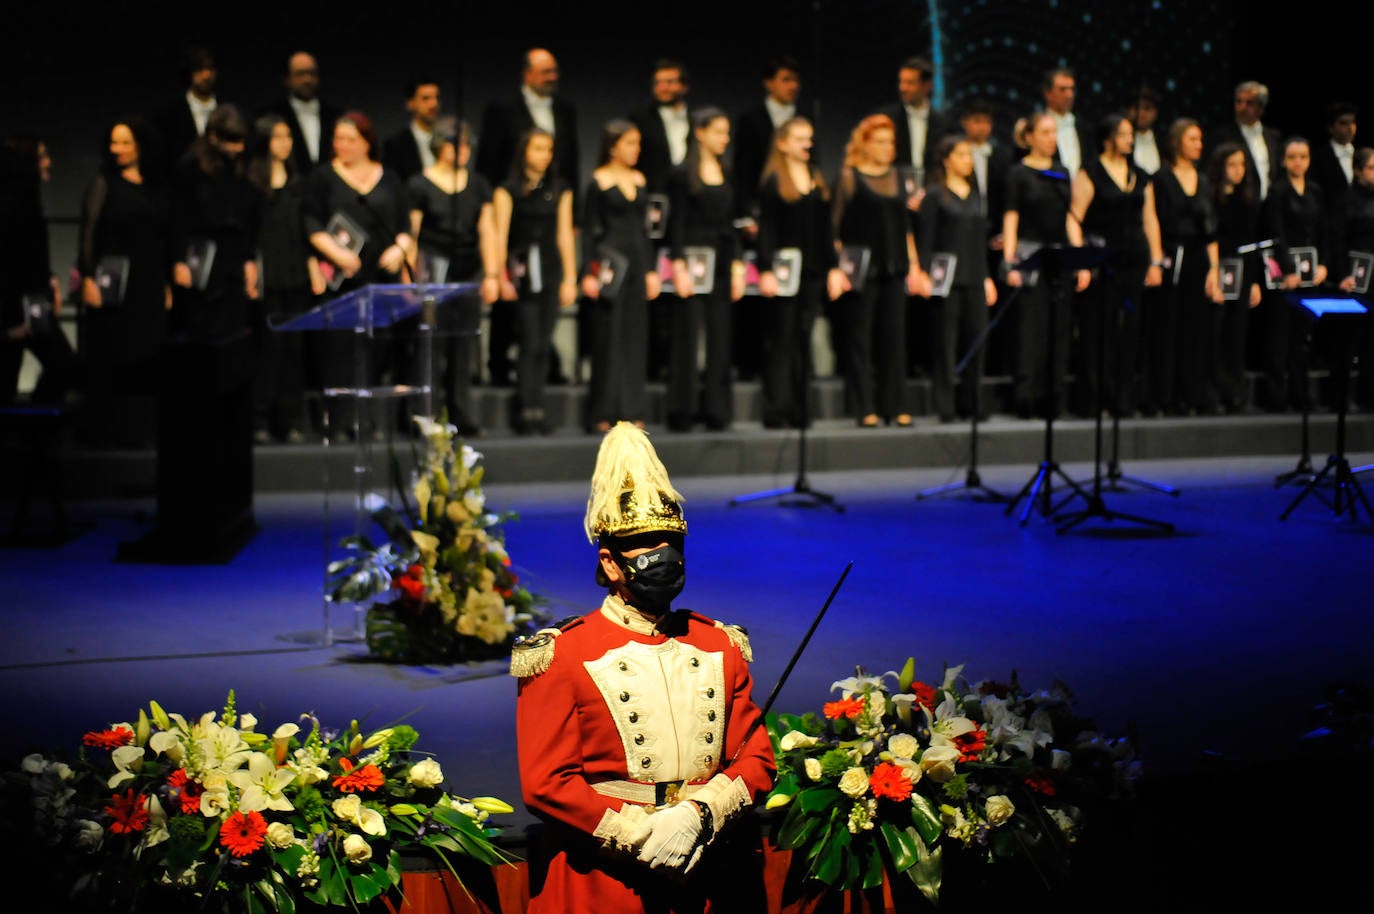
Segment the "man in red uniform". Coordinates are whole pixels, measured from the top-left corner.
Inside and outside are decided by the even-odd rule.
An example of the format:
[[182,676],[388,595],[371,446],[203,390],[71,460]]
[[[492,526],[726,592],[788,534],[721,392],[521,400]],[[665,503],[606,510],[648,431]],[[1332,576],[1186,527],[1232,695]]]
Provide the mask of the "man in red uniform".
[[586,518],[587,538],[598,545],[597,581],[609,590],[601,608],[523,641],[513,652],[511,672],[520,678],[516,717],[523,801],[542,820],[541,853],[532,854],[530,913],[759,911],[764,907],[761,843],[751,807],[771,786],[775,768],[771,745],[751,695],[750,646],[743,630],[670,605],[685,581],[683,502],[644,432],[623,421],[608,431],[599,451]]

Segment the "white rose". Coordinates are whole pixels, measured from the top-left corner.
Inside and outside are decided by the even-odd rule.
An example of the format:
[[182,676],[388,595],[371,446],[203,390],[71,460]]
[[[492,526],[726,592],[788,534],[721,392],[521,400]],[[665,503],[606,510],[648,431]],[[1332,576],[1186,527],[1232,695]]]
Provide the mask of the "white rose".
[[819,760],[812,758],[808,758],[804,760],[804,768],[806,776],[812,781],[820,781],[822,777],[822,767]]
[[909,759],[914,758],[919,749],[919,743],[915,736],[905,733],[897,733],[888,739],[887,748],[895,757]]
[[295,835],[292,826],[284,822],[273,822],[268,827],[265,837],[267,843],[274,849],[282,850],[292,845],[295,841]]
[[819,744],[819,739],[808,735],[799,731],[792,730],[785,734],[780,740],[780,748],[784,751],[789,751],[801,747],[809,747]]
[[361,798],[355,794],[350,793],[336,799],[332,802],[332,811],[337,818],[346,821],[352,821],[358,816],[361,806]]
[[409,775],[409,782],[417,787],[428,788],[438,786],[443,780],[443,774],[440,764],[432,758],[426,758],[416,763],[411,769]]
[[996,795],[988,798],[985,805],[987,820],[991,826],[996,827],[1001,825],[1008,821],[1015,811],[1015,806],[1009,798],[1003,795]]
[[956,765],[959,755],[958,749],[951,744],[939,744],[930,746],[923,752],[919,761],[921,770],[933,780],[938,783],[946,782],[956,775]]
[[857,799],[868,791],[868,775],[862,767],[853,767],[845,771],[841,777],[838,784],[840,790],[849,797]]
[[353,864],[362,864],[370,860],[372,856],[372,849],[370,845],[360,834],[350,834],[344,839],[343,849],[348,861]]

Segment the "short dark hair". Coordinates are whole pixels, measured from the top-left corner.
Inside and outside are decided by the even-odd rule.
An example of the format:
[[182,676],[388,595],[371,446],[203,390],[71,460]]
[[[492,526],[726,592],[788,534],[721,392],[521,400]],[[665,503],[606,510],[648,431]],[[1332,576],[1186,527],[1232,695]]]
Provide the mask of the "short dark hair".
[[403,97],[407,100],[411,99],[421,86],[432,85],[439,87],[439,81],[430,74],[426,73],[420,73],[414,75],[406,81],[404,88],[405,92]]
[[1126,108],[1138,108],[1141,103],[1145,103],[1150,105],[1157,109],[1160,107],[1161,98],[1158,92],[1149,86],[1141,85],[1133,92],[1126,102]]
[[980,115],[993,118],[995,114],[995,110],[991,102],[983,96],[975,96],[969,98],[963,103],[961,117]]
[[1072,69],[1065,66],[1061,66],[1046,70],[1042,79],[1042,91],[1049,91],[1053,86],[1054,81],[1057,76],[1065,76],[1076,81],[1076,77]]
[[1334,101],[1327,106],[1326,113],[1326,125],[1329,126],[1333,124],[1342,117],[1349,115],[1358,118],[1359,110],[1358,105],[1350,102],[1342,101]]
[[665,70],[676,70],[682,82],[689,83],[689,77],[687,68],[680,60],[670,57],[660,57],[655,61],[651,72],[655,73]]
[[770,58],[765,64],[762,75],[766,80],[775,77],[781,70],[789,70],[801,76],[802,71],[799,62],[789,54]]
[[216,64],[213,52],[206,48],[198,46],[191,46],[184,49],[182,53],[179,74],[184,83],[189,83],[192,74],[205,69],[216,69]]
[[909,69],[918,71],[921,75],[923,79],[929,79],[933,77],[934,73],[934,69],[932,64],[928,59],[918,56],[913,56],[905,58],[898,69]]

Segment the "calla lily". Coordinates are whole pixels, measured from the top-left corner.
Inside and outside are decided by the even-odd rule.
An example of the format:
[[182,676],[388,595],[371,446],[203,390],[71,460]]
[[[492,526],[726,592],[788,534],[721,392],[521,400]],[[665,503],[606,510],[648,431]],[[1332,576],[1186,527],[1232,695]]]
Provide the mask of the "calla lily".
[[116,748],[111,753],[111,761],[117,770],[109,778],[108,785],[111,789],[115,789],[125,782],[136,778],[141,768],[145,753],[144,749],[138,746],[130,745]]

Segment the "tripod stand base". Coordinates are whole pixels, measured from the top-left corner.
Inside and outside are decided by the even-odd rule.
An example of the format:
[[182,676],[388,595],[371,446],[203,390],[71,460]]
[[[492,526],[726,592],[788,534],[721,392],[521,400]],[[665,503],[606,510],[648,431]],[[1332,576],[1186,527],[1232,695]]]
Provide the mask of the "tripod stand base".
[[1274,483],[1275,489],[1293,482],[1299,482],[1309,486],[1317,474],[1313,467],[1310,456],[1304,454],[1299,459],[1294,469],[1286,473],[1281,474],[1276,477]]
[[[1091,500],[1089,494],[1063,471],[1057,463],[1050,460],[1042,461],[1036,472],[1027,482],[1020,492],[1008,505],[1004,513],[1009,516],[1022,499],[1026,499],[1026,505],[1020,517],[1019,525],[1025,525],[1038,497],[1043,496],[1044,505],[1041,512],[1046,518],[1056,512],[1075,497],[1083,497],[1087,502]],[[1051,488],[1055,474],[1059,476],[1071,491],[1057,508],[1051,505]]]
[[778,499],[780,505],[788,507],[829,507],[840,512],[844,512],[844,507],[838,503],[833,495],[813,490],[804,480],[800,480],[791,487],[764,491],[734,497],[727,503],[731,507],[750,502],[772,498]]
[[[1357,503],[1362,504],[1367,515],[1374,521],[1374,512],[1346,458],[1340,455],[1328,456],[1326,466],[1310,480],[1299,494],[1280,515],[1280,520],[1285,520],[1306,496],[1315,493],[1338,517],[1348,512],[1352,521],[1357,519]],[[1330,501],[1318,490],[1318,486],[1329,477],[1333,477],[1334,492]]]
[[1173,533],[1175,528],[1171,523],[1110,510],[1098,493],[1088,497],[1087,507],[1081,511],[1070,513],[1061,518],[1056,518],[1059,522],[1056,532],[1060,534],[1066,533],[1077,525],[1093,518],[1099,518],[1105,521],[1125,521],[1155,528],[1168,533]]
[[1109,467],[1104,479],[1104,485],[1112,491],[1120,492],[1127,491],[1122,484],[1129,484],[1168,495],[1177,496],[1181,494],[1177,488],[1163,484],[1129,476],[1122,472],[1120,466],[1115,464]]
[[935,487],[918,492],[914,497],[918,500],[950,494],[966,494],[974,500],[1002,503],[1010,501],[1009,496],[991,489],[981,483],[981,479],[976,470],[971,469],[966,473],[965,480],[961,483],[951,483]]

